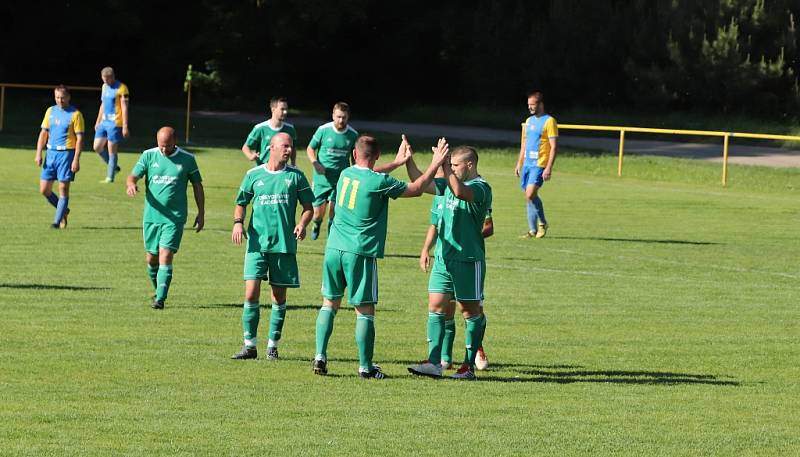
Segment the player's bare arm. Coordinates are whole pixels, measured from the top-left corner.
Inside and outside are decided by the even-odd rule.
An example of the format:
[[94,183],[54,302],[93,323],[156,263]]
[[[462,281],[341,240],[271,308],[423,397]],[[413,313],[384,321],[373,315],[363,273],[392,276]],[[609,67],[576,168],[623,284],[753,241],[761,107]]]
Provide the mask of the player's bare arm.
[[43,157],[42,153],[46,144],[49,134],[47,130],[41,130],[38,137],[35,158],[35,162],[37,167],[41,167],[43,162]]
[[303,211],[302,211],[299,223],[295,227],[293,232],[296,239],[301,240],[305,239],[306,233],[306,228],[311,221],[313,214],[313,207],[311,203],[302,203]]
[[204,204],[205,200],[204,193],[204,189],[201,181],[196,183],[192,183],[193,191],[195,202],[197,206],[198,212],[193,226],[198,233],[203,229],[204,225]]
[[427,170],[416,179],[410,183],[401,197],[415,197],[419,196],[433,186],[432,182],[436,172],[449,157],[449,145],[445,138],[440,138],[437,145],[433,150],[432,160]]
[[317,174],[324,175],[326,170],[326,168],[319,162],[317,154],[317,150],[313,149],[309,145],[306,150],[307,156],[309,159]]
[[122,130],[123,138],[128,138],[130,135],[128,123],[129,99],[129,95],[122,95],[120,100],[122,119]]
[[405,135],[402,135],[402,140],[395,158],[389,163],[374,166],[374,171],[384,173],[389,173],[402,166],[408,161],[411,156],[411,151]]
[[126,183],[126,192],[128,196],[133,197],[138,193],[138,188],[137,184],[139,177],[132,175],[128,175]]
[[98,111],[98,115],[95,124],[94,128],[96,131],[99,127],[103,117],[103,103],[102,100]]
[[423,272],[427,272],[430,265],[430,250],[433,245],[435,239],[437,235],[437,231],[436,226],[430,225],[427,231],[426,236],[420,255],[419,261],[420,267]]
[[489,217],[485,219],[483,224],[481,233],[482,233],[483,238],[487,238],[492,236],[494,233],[494,226],[493,221],[491,217]]
[[258,157],[258,153],[245,144],[246,145],[243,145],[241,149],[244,155],[247,159],[251,161],[255,161]]
[[443,169],[447,183],[455,197],[463,201],[472,202],[474,201],[474,193],[472,189],[461,181],[453,172],[451,167],[445,166]]
[[514,172],[517,177],[519,177],[521,172],[525,157],[525,146],[526,136],[524,130],[523,132],[521,142],[520,151],[517,163]]
[[[414,161],[413,154],[413,149],[409,143],[407,147],[408,155],[406,162],[406,166],[407,172],[411,181],[414,181],[420,177],[423,173],[418,167]],[[434,184],[431,182],[424,190],[425,193],[431,194],[435,194],[436,190]],[[407,143],[407,138],[403,134],[403,141]],[[435,151],[436,147],[432,147],[432,151]]]
[[241,245],[243,239],[247,238],[244,231],[244,220],[246,213],[246,208],[240,205],[236,205],[234,209],[234,222],[232,230],[231,239],[233,243],[237,245]]
[[558,146],[556,137],[549,138],[550,150],[550,154],[545,168],[543,172],[542,176],[544,180],[548,180],[551,178],[553,165],[556,157]]
[[76,174],[80,169],[80,158],[82,150],[83,133],[76,133],[76,139],[75,152],[73,160],[71,164],[71,171]]

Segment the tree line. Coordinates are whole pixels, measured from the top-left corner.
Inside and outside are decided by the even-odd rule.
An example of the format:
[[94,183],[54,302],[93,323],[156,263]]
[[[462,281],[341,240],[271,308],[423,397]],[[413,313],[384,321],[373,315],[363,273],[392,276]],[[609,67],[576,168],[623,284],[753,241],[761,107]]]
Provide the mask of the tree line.
[[177,103],[187,64],[194,64],[196,85],[204,100],[219,106],[261,106],[269,95],[284,94],[296,105],[328,105],[341,98],[377,110],[406,103],[516,105],[529,89],[540,88],[553,100],[581,106],[631,106],[648,110],[677,109],[723,112],[753,112],[774,117],[798,114],[800,95],[796,21],[800,6],[796,0],[460,0],[383,2],[375,0],[202,0],[173,2],[108,0],[54,4],[50,2],[5,3],[0,9],[0,16],[12,18],[0,32],[3,42],[16,44],[1,49],[0,81],[87,84],[98,84],[100,67],[111,64],[141,101]]

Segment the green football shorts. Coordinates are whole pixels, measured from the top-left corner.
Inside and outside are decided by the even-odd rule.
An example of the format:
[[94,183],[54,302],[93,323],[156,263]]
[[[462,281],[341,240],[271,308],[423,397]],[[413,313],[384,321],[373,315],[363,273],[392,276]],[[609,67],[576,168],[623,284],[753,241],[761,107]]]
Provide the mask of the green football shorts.
[[295,254],[256,252],[246,252],[244,262],[244,272],[243,276],[244,280],[269,280],[270,285],[279,287],[292,288],[298,288],[300,285],[298,268]]
[[153,223],[145,222],[143,226],[144,247],[147,252],[154,255],[158,255],[160,247],[168,249],[174,253],[178,251],[181,242],[183,231],[183,226],[178,226],[172,223]]
[[348,303],[354,306],[376,304],[378,300],[378,278],[377,259],[356,254],[332,249],[326,249],[323,264],[323,275],[322,294],[324,298],[331,300],[343,298],[345,288],[349,289]]
[[432,270],[430,275],[428,289],[429,293],[452,294],[456,301],[482,301],[484,297],[485,265],[485,260],[471,262],[465,261],[445,260],[437,256],[434,261]]
[[312,179],[312,188],[314,195],[313,207],[318,207],[329,201],[335,201],[336,188],[338,181],[341,172],[327,169],[325,175],[320,175],[315,172]]

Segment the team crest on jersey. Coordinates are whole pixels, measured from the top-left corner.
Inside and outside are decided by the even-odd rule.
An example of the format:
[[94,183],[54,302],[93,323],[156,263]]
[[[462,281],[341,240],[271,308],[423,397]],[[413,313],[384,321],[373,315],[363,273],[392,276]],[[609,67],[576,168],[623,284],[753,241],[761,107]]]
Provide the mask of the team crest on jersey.
[[56,125],[60,126],[61,124],[61,120],[60,118],[56,118],[54,122]]
[[181,164],[177,164],[176,166],[177,170],[180,170],[178,171],[182,170],[182,166]]
[[285,179],[285,182],[288,188],[289,186],[290,188],[292,181],[291,179]]

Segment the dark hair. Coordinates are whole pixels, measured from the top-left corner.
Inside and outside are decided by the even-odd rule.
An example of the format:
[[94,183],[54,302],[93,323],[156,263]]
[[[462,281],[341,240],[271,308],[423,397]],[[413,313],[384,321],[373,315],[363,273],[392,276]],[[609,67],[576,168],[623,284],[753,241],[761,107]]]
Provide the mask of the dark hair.
[[270,108],[274,108],[279,103],[283,102],[288,104],[288,101],[286,97],[282,96],[276,96],[272,98],[271,98],[269,103],[270,107]]
[[68,88],[65,85],[61,84],[54,88],[54,91],[61,91],[67,94],[70,94],[70,92]]
[[478,155],[477,151],[474,147],[466,145],[458,146],[451,151],[451,157],[459,156],[460,157],[464,157],[465,160],[470,161],[476,164],[478,163]]

